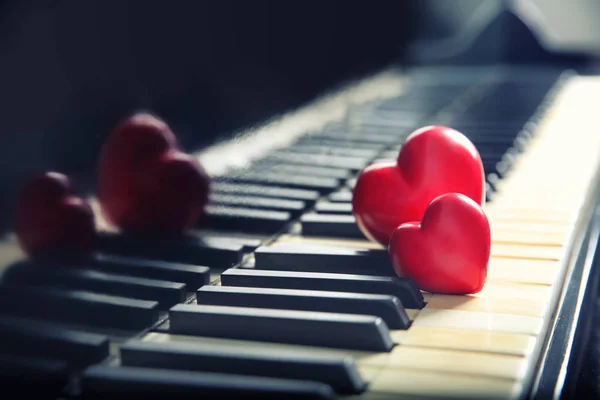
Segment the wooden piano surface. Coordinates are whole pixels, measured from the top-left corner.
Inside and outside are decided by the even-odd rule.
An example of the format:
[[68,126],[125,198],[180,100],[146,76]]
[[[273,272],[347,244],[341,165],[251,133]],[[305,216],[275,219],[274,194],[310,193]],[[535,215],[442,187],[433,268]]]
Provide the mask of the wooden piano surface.
[[[80,320],[58,319],[58,324],[112,337],[111,356],[88,377],[88,388],[117,391],[118,381],[111,373],[120,371],[134,382],[136,374],[118,365],[133,367],[152,366],[161,370],[195,369],[200,371],[257,375],[268,370],[268,376],[315,380],[330,384],[334,388],[308,388],[306,398],[392,399],[397,398],[550,398],[554,391],[560,391],[565,375],[578,311],[587,282],[598,236],[597,202],[600,138],[592,129],[598,124],[597,100],[600,93],[600,78],[529,69],[438,70],[419,78],[439,87],[465,85],[437,112],[422,116],[417,110],[393,110],[393,100],[414,89],[412,76],[390,71],[230,141],[202,151],[197,155],[212,176],[228,176],[220,182],[223,187],[240,177],[230,171],[256,168],[253,163],[312,135],[318,135],[326,124],[344,122],[348,132],[334,140],[377,132],[407,131],[429,122],[447,121],[481,102],[506,78],[511,86],[524,86],[547,73],[557,79],[548,78],[550,92],[534,114],[512,125],[491,119],[488,123],[515,130],[513,148],[523,145],[520,152],[510,152],[511,169],[488,179],[493,185],[492,198],[485,206],[492,228],[492,254],[486,287],[474,296],[452,296],[423,293],[424,307],[405,305],[403,309],[410,321],[409,327],[388,329],[394,348],[374,351],[363,331],[355,337],[366,339],[362,347],[340,338],[341,346],[321,344],[319,337],[289,340],[291,333],[278,330],[283,340],[270,340],[269,333],[246,333],[239,324],[244,313],[243,294],[224,301],[205,293],[208,303],[196,306],[195,289],[188,285],[188,295],[173,310],[169,319],[163,307],[154,323],[129,333],[113,330],[114,326],[81,326]],[[262,278],[268,290],[239,276],[221,274],[228,266],[211,264],[212,257],[194,263],[211,267],[210,285],[235,288],[238,284],[257,296],[250,310],[264,316],[265,305],[259,307],[261,293],[252,292],[252,288],[276,295],[276,288],[287,289],[291,299],[295,289],[312,285],[309,275],[292,283],[286,276],[316,273],[356,274],[366,263],[351,263],[354,269],[324,255],[359,253],[367,260],[380,260],[385,249],[358,236],[352,229],[352,215],[343,207],[336,208],[336,218],[318,224],[309,216],[324,217],[319,205],[337,203],[328,193],[351,193],[352,180],[341,179],[338,189],[323,189],[315,207],[306,205],[277,228],[253,232],[212,230],[199,233],[208,247],[243,243],[249,251],[262,243],[256,252],[246,251],[235,268],[241,272],[284,270],[281,275]],[[222,329],[210,330],[185,321],[186,316],[202,321],[226,321],[211,317],[224,311],[219,304],[242,313],[228,320]],[[26,307],[21,312],[16,306],[0,306],[0,334],[14,334],[3,328],[2,313],[35,319],[47,319]],[[290,318],[318,320],[322,306],[311,306],[296,302]],[[23,257],[9,236],[0,249],[5,266]],[[397,150],[403,136],[396,134],[397,140],[378,147],[370,159],[385,158]],[[18,273],[8,285],[38,292],[40,283]],[[367,384],[355,393],[348,393],[348,379]],[[117,262],[109,269],[99,264],[92,267],[106,273],[120,275]],[[281,366],[278,374],[275,359],[304,365],[296,369]],[[225,196],[233,212],[247,204]],[[322,173],[337,173],[341,169],[324,162]],[[421,117],[412,124],[392,117],[394,111],[409,121],[415,115]],[[236,353],[249,354],[247,367],[234,357]],[[319,357],[329,357],[330,371],[316,361]],[[176,250],[164,256],[170,261],[181,261]],[[161,379],[177,381],[176,373],[164,372]],[[349,359],[347,370],[330,360]],[[172,355],[188,352],[198,358],[182,359]],[[137,274],[123,270],[123,275],[144,277],[143,269]],[[311,163],[300,160],[290,164],[307,167]],[[310,376],[305,365],[319,365]],[[239,195],[229,187],[221,195]],[[339,329],[329,329],[322,334],[344,333]],[[249,362],[257,353],[263,364]],[[282,163],[262,167],[272,172]],[[272,304],[271,309],[286,309],[282,304]],[[98,226],[111,231],[99,217]],[[97,290],[86,290],[106,294],[100,283]],[[65,287],[77,289],[75,280]],[[10,350],[0,344],[0,354]],[[458,122],[470,130],[468,121]],[[280,205],[291,213],[290,204]],[[86,284],[98,277],[87,276]],[[272,325],[275,332],[282,320]],[[314,312],[311,318],[302,309]],[[264,318],[280,318],[278,313]],[[55,319],[50,308],[48,319]],[[39,348],[42,358],[49,357]],[[360,148],[362,142],[348,148]],[[236,376],[229,381],[242,382]]]

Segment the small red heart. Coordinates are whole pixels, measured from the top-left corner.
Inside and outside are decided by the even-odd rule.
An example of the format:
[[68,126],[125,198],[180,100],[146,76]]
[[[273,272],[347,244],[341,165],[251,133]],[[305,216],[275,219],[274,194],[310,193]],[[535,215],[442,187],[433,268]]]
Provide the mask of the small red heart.
[[353,195],[353,210],[358,226],[368,238],[387,246],[392,233],[402,223],[422,220],[425,210],[434,198],[446,193],[462,193],[482,205],[485,201],[485,192],[484,171],[480,156],[474,145],[461,133],[453,129],[440,126],[428,126],[413,132],[406,140],[400,151],[396,162],[382,162],[373,164],[362,171],[358,178]]
[[177,232],[192,227],[202,214],[208,199],[210,180],[207,174],[197,161],[179,150],[175,136],[166,123],[148,114],[137,114],[121,123],[111,135],[105,144],[100,155],[98,185],[98,196],[103,214],[111,222],[125,231],[143,233]]
[[489,222],[482,208],[470,198],[458,193],[451,193],[440,196],[433,200],[425,212],[422,222],[412,222],[403,224],[395,230],[390,241],[389,251],[396,274],[413,279],[421,290],[434,293],[453,294],[470,294],[479,292],[485,283],[490,252],[491,239]]
[[33,257],[52,255],[60,255],[65,257],[83,255],[89,253],[94,246],[95,234],[94,214],[88,202],[76,195],[69,180],[65,175],[54,172],[50,172],[34,177],[26,183],[20,191],[17,199],[15,229],[20,245],[27,254]]

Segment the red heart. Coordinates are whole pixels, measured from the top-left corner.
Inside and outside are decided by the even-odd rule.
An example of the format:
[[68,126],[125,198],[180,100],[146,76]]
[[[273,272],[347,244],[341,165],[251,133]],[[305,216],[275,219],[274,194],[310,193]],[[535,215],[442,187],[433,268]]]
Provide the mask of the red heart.
[[421,223],[415,222],[405,223],[395,230],[390,241],[389,251],[395,271],[400,276],[411,278],[423,290],[434,293],[453,294],[467,294],[479,292],[485,283],[490,252],[491,239],[489,222],[482,208],[471,199],[461,194],[452,193],[441,196],[432,201],[426,211]]
[[65,257],[88,254],[94,245],[95,235],[95,227],[93,211],[87,201],[76,195],[69,180],[65,175],[53,172],[49,172],[33,178],[24,185],[17,197],[15,229],[21,247],[28,254],[35,257],[58,254]]
[[392,233],[402,222],[421,221],[426,208],[434,198],[446,193],[462,193],[482,205],[485,201],[484,171],[480,156],[474,145],[461,133],[450,128],[439,126],[428,126],[413,132],[406,140],[400,151],[396,162],[386,162],[376,163],[363,170],[359,176],[354,190],[353,201],[353,210],[358,226],[367,237],[387,246]]
[[207,174],[197,161],[179,150],[175,136],[166,123],[148,114],[137,114],[121,123],[111,135],[103,147],[100,158],[98,184],[98,196],[103,214],[111,222],[125,231],[142,233],[176,232],[192,227],[202,214],[208,198],[210,180]]

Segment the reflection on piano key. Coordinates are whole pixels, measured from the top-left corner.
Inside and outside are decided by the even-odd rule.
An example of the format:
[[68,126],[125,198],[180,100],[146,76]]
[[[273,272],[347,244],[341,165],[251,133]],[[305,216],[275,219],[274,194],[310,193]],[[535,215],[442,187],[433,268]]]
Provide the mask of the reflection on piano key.
[[109,398],[148,399],[192,399],[196,400],[200,398],[239,398],[252,395],[262,399],[290,399],[299,400],[334,399],[334,392],[330,387],[322,383],[306,381],[299,381],[260,377],[251,377],[228,374],[220,374],[133,367],[114,367],[101,365],[91,367],[84,371],[82,378],[82,395],[84,399],[97,400]]
[[365,250],[327,246],[286,244],[278,244],[271,246],[264,246],[257,249],[255,253],[255,269],[262,269],[295,271],[304,272],[318,272],[389,276],[396,276],[386,250]]
[[178,304],[169,311],[171,333],[264,341],[361,350],[380,351],[390,351],[393,346],[387,325],[380,318],[372,316],[316,312],[234,307],[194,305]]
[[407,329],[411,323],[402,304],[397,297],[386,295],[366,294],[343,292],[318,291],[283,289],[238,287],[232,286],[205,286],[197,291],[197,303],[201,305],[212,305],[242,307],[269,308],[278,309],[369,315],[377,316],[383,319],[390,329]]
[[327,384],[339,393],[361,393],[366,386],[352,358],[342,355],[331,355],[281,350],[258,347],[231,346],[226,344],[176,341],[164,342],[135,340],[124,344],[121,348],[122,365],[126,366],[158,368],[234,374],[315,381]]
[[98,334],[83,332],[63,327],[59,325],[26,318],[17,318],[1,316],[0,323],[0,354],[15,356],[38,357],[66,362],[69,367],[81,367],[104,361],[109,355],[109,342],[108,337]]
[[317,290],[347,292],[375,294],[390,295],[399,298],[405,308],[423,308],[425,304],[423,296],[414,282],[406,278],[380,276],[331,273],[319,273],[290,271],[247,269],[230,269],[221,274],[221,284],[225,286],[233,286],[309,290]]
[[500,332],[519,333],[533,335],[538,335],[542,327],[542,318],[538,317],[493,313],[452,310],[428,309],[427,307],[422,310],[414,321],[412,326],[426,327],[449,328],[468,330],[469,329]]

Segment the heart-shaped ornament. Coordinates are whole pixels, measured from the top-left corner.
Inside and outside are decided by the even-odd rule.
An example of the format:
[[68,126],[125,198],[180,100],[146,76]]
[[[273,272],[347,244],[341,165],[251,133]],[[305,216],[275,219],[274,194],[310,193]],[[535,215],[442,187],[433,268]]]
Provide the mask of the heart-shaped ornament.
[[387,246],[394,230],[403,223],[422,220],[425,210],[434,198],[447,193],[462,193],[481,205],[485,204],[485,184],[483,167],[479,153],[473,144],[461,133],[453,129],[441,126],[428,126],[415,131],[406,139],[395,162],[382,162],[373,164],[362,171],[357,180],[353,196],[353,212],[360,229],[368,238]]
[[182,231],[193,226],[202,214],[208,199],[210,180],[207,174],[197,161],[179,150],[175,136],[166,123],[149,114],[137,114],[121,123],[112,133],[105,144],[100,155],[98,185],[98,196],[103,214],[109,221],[126,232],[147,233],[170,233]]
[[25,184],[19,193],[17,200],[15,218],[15,232],[21,247],[28,255],[34,257],[57,256],[64,258],[85,256],[92,250],[96,236],[93,212],[88,202],[76,194],[69,180],[65,175],[54,172],[49,172],[44,174],[34,177]]
[[395,230],[390,241],[389,252],[396,274],[413,279],[421,290],[433,293],[450,294],[470,294],[479,292],[485,283],[490,253],[491,239],[489,222],[482,208],[470,198],[458,193],[449,193],[434,199],[425,212],[422,222],[412,222],[403,224]]

